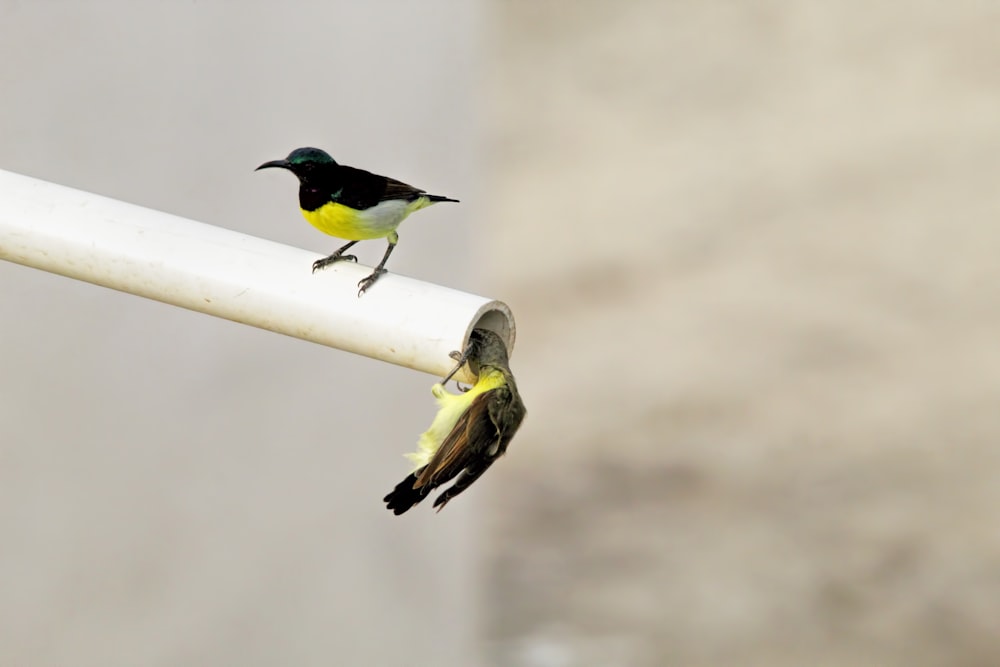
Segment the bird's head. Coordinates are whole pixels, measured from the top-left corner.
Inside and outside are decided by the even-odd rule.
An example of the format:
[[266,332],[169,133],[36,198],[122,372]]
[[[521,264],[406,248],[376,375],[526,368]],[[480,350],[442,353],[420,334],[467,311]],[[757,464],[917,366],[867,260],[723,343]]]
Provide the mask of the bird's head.
[[474,374],[479,375],[481,368],[487,366],[495,368],[507,369],[509,365],[507,348],[502,338],[495,332],[485,329],[474,329],[470,337],[470,341],[474,346],[469,360],[470,368]]
[[337,165],[336,161],[327,153],[321,149],[309,147],[294,149],[285,159],[269,161],[259,166],[256,170],[268,168],[281,168],[289,170],[303,181],[308,180],[311,175]]

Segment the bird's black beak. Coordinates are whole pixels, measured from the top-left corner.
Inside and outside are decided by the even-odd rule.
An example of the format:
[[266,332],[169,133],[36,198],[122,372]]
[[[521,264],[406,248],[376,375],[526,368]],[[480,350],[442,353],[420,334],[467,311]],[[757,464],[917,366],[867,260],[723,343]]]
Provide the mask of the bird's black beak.
[[267,162],[261,165],[254,170],[254,171],[269,168],[278,168],[291,169],[291,165],[287,159],[280,159]]

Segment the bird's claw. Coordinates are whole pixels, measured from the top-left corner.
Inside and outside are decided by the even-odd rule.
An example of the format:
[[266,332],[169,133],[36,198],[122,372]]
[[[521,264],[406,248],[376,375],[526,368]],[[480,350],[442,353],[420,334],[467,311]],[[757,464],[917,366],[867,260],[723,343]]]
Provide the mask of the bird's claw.
[[376,269],[372,274],[361,280],[358,284],[359,288],[358,295],[359,298],[376,282],[380,276],[388,271],[385,269]]
[[322,269],[331,264],[342,261],[350,261],[357,262],[357,257],[354,255],[341,255],[335,254],[330,256],[322,258],[314,262],[312,266],[312,272],[314,273],[318,270]]
[[[453,360],[460,363],[461,365],[455,369],[449,377],[459,370],[465,363],[468,356],[458,351],[452,351],[447,355]],[[463,387],[460,382],[456,380],[455,383],[458,390],[463,393],[468,392],[472,387],[471,385],[467,387]]]

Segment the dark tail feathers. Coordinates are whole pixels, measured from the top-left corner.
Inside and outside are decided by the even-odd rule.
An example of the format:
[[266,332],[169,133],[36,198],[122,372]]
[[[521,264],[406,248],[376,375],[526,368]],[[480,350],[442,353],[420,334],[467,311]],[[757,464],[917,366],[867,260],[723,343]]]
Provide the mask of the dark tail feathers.
[[429,200],[433,203],[442,202],[454,202],[458,204],[459,200],[437,195],[432,195],[428,194],[427,196]]
[[395,515],[401,515],[426,497],[430,491],[427,485],[417,488],[413,488],[420,471],[417,471],[411,474],[396,486],[393,491],[386,495],[383,499],[389,510],[393,511]]

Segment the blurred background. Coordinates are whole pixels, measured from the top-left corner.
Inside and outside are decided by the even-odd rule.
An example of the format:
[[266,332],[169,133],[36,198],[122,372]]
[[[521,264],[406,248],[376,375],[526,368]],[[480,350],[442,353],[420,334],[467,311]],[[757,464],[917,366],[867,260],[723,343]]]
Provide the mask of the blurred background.
[[[1000,210],[1000,8],[985,2],[609,2],[250,3],[237,11],[224,3],[59,5],[0,1],[0,167],[326,253],[335,247],[298,217],[294,182],[251,172],[299,145],[324,146],[339,159],[463,200],[408,219],[390,269],[505,300],[518,318],[518,341],[512,364],[530,413],[507,456],[467,494],[436,516],[426,506],[393,518],[378,501],[407,470],[402,457],[434,413],[427,376],[4,263],[0,275],[0,665],[212,664],[493,665],[528,667],[715,665],[985,666],[1000,663],[1000,484],[1000,236],[995,223]],[[360,258],[374,264],[384,247],[373,242]]]

